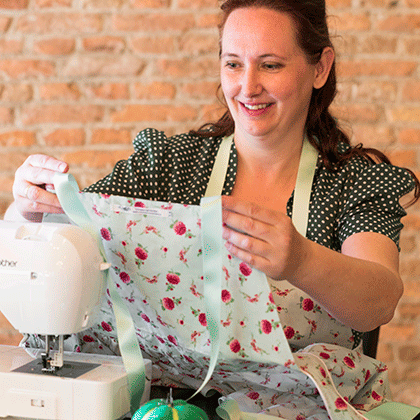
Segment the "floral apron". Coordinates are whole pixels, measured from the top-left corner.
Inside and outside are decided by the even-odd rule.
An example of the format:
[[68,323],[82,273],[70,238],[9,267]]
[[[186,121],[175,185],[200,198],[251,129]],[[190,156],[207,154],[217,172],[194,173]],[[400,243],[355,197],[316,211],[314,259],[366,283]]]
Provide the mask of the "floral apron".
[[[201,390],[203,394],[216,390],[223,395],[218,413],[224,419],[276,418],[325,420],[329,418],[356,419],[365,418],[354,408],[367,411],[389,398],[387,367],[380,362],[363,355],[359,348],[352,351],[353,335],[351,330],[335,320],[312,299],[285,281],[268,281],[264,274],[235,258],[222,247],[220,297],[212,297],[220,308],[218,356],[210,378]],[[209,370],[211,355],[214,349],[208,326],[209,321],[205,303],[203,271],[202,212],[201,206],[176,204],[92,193],[80,193],[79,197],[102,241],[108,262],[112,264],[110,275],[134,322],[135,332],[144,356],[153,362],[153,383],[166,386],[199,388]],[[95,327],[66,339],[65,350],[111,354],[119,354],[118,341],[112,300],[108,292],[102,305],[101,318]],[[308,213],[311,182],[300,181],[300,177],[312,180],[317,154],[305,140],[294,200],[294,213]],[[230,150],[231,139],[227,138],[222,144],[213,172],[209,185],[210,195],[220,195],[226,170],[223,156]],[[299,232],[306,234],[307,217],[292,219]],[[30,337],[28,345],[39,346],[38,337]],[[305,161],[312,153],[312,165]],[[298,351],[292,353],[290,345]]]

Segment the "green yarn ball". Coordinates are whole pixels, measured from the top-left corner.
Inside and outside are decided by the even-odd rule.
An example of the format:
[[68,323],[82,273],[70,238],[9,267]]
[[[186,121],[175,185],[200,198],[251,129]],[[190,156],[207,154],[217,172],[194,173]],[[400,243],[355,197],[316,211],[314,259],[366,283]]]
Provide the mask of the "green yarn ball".
[[143,405],[137,410],[131,420],[205,420],[209,420],[207,414],[200,408],[191,404],[189,404],[183,400],[175,400],[171,403],[164,399],[153,399]]

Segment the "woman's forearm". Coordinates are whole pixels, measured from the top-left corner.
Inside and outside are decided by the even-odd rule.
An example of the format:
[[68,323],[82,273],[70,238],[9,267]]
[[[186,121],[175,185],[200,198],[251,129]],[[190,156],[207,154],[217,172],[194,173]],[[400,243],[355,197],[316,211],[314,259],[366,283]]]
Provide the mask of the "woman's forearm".
[[[398,272],[398,267],[394,268],[395,263],[391,263],[388,267],[378,262],[376,257],[370,258],[369,251],[365,256],[371,260],[342,254],[305,239],[305,261],[295,273],[291,282],[312,297],[334,317],[343,323],[359,331],[370,331],[381,325],[390,321],[393,316],[396,306],[402,294],[403,288]],[[390,244],[388,238],[380,236],[378,245],[383,251],[384,258],[389,253],[388,246],[392,253],[390,260],[396,259],[392,247],[398,252],[394,244]]]

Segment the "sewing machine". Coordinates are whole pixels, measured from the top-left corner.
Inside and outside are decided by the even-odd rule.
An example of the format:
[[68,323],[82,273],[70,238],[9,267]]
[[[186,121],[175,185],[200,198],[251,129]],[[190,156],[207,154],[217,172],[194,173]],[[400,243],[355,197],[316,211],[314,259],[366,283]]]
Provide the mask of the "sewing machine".
[[[45,349],[30,352],[21,347],[0,346],[0,419],[8,416],[20,418],[63,420],[115,420],[125,416],[130,410],[127,377],[120,357],[64,352],[64,336],[80,332],[94,325],[97,320],[106,285],[105,271],[109,269],[109,264],[105,263],[92,236],[78,227],[68,224],[46,223],[41,224],[0,221],[0,310],[13,326],[23,334],[36,334],[45,336]],[[146,379],[146,386],[142,401],[146,402],[150,394],[150,381]],[[151,378],[151,362],[145,359],[146,377]],[[58,343],[58,349],[51,350],[54,343]]]

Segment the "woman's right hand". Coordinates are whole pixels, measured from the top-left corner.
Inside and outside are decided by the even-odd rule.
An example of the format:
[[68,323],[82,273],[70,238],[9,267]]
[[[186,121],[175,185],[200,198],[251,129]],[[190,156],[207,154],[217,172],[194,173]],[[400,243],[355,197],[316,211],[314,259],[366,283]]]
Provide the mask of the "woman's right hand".
[[24,163],[17,169],[13,186],[14,206],[16,211],[27,220],[34,221],[42,221],[42,213],[64,213],[55,193],[51,192],[53,189],[53,177],[55,172],[64,173],[68,171],[68,164],[49,156],[39,154],[35,154],[28,157]]

